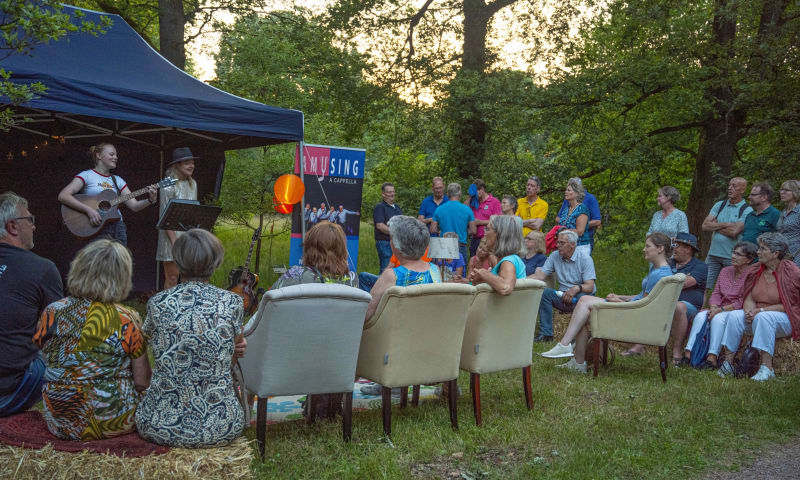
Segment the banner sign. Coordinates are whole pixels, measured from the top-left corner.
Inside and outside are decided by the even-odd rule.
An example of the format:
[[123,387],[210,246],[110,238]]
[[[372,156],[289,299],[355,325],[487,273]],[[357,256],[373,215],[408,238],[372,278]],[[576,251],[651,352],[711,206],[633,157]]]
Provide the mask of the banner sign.
[[[298,265],[302,256],[302,221],[306,226],[306,231],[321,221],[326,220],[339,224],[343,229],[347,239],[348,261],[351,271],[357,272],[360,220],[365,158],[366,150],[316,145],[305,145],[302,158],[304,170],[305,200],[302,205],[296,205],[292,213],[292,232],[290,242],[290,265]],[[298,145],[296,149],[294,173],[300,175],[300,150]]]

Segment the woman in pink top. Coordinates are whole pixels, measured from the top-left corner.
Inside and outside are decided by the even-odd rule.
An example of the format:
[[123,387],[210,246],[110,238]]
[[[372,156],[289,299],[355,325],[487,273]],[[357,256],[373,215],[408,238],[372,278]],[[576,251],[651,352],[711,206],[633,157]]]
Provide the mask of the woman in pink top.
[[734,247],[731,261],[733,265],[725,267],[721,271],[709,302],[711,308],[700,312],[695,316],[684,354],[684,362],[688,364],[697,334],[707,320],[711,322],[709,350],[706,360],[696,368],[703,370],[717,368],[717,360],[727,319],[727,312],[741,309],[743,302],[741,295],[741,290],[747,269],[757,257],[757,246],[750,242],[739,242]]

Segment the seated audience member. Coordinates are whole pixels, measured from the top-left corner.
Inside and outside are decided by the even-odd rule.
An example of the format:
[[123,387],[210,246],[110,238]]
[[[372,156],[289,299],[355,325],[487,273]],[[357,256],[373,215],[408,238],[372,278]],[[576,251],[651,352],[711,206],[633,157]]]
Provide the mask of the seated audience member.
[[578,250],[584,250],[589,256],[591,253],[591,240],[589,232],[589,222],[590,214],[588,208],[582,203],[585,195],[585,191],[581,183],[570,179],[565,190],[564,197],[567,203],[567,207],[559,214],[560,224],[567,229],[575,232],[578,236]]
[[[391,218],[388,225],[389,229],[390,246],[393,254],[397,256],[399,263],[398,267],[387,268],[380,276],[370,292],[372,298],[366,311],[365,324],[369,324],[385,291],[392,286],[399,286],[404,287],[423,284],[440,283],[441,279],[439,269],[435,264],[426,262],[421,259],[427,248],[430,241],[430,235],[426,226],[418,220],[409,216],[398,215]],[[368,395],[377,395],[381,393],[382,386],[378,384],[363,386],[361,392]],[[400,388],[393,389],[393,394],[399,394]]]
[[676,188],[671,186],[665,186],[658,189],[657,203],[661,209],[654,213],[647,235],[657,232],[663,233],[671,238],[675,238],[679,232],[689,233],[688,220],[686,214],[674,206],[680,200],[680,194]]
[[501,202],[501,211],[503,215],[516,215],[517,206],[518,206],[516,198],[510,195],[504,195]]
[[589,294],[593,294],[596,290],[595,282],[596,278],[595,268],[591,257],[586,250],[577,249],[578,235],[572,230],[562,230],[558,235],[557,246],[558,250],[550,254],[544,265],[529,277],[543,281],[555,272],[559,282],[559,289],[546,288],[543,293],[538,312],[539,333],[535,338],[535,342],[553,341],[553,306],[563,313],[572,312],[579,297]]
[[[358,277],[357,286],[361,289],[368,293],[370,293],[376,281],[378,280],[379,276],[369,272],[361,272],[356,276]],[[393,268],[400,265],[399,261],[396,255],[392,253],[389,263],[389,268]],[[433,260],[428,254],[429,252],[427,248],[421,259],[424,262],[432,262]]]
[[748,241],[755,244],[761,234],[776,231],[781,212],[770,204],[774,196],[774,190],[767,182],[761,182],[753,184],[749,198],[749,203],[753,210],[744,218],[744,226],[741,237],[742,241]]
[[526,254],[522,259],[525,265],[526,272],[526,276],[529,276],[535,273],[536,269],[543,266],[547,259],[545,241],[545,235],[540,231],[532,230],[525,236],[524,243]]
[[[444,277],[450,276],[451,281],[455,281],[460,283],[461,280],[466,279],[467,273],[466,262],[463,254],[459,251],[459,258],[449,259],[445,261],[443,266],[446,270],[442,272]],[[451,238],[458,239],[458,235],[454,232],[446,232],[441,236],[444,238]]]
[[41,347],[47,366],[43,391],[43,413],[49,432],[62,439],[86,441],[108,438],[133,432],[136,428],[134,416],[143,391],[149,387],[151,371],[137,313],[117,303],[127,298],[132,286],[132,260],[127,247],[115,241],[101,238],[81,249],[70,265],[67,282],[71,296],[50,304],[43,313],[33,341]]
[[548,203],[538,195],[541,188],[541,183],[537,176],[530,176],[527,181],[526,186],[526,196],[522,197],[517,200],[517,214],[523,221],[523,235],[526,236],[533,230],[541,231],[549,209]]
[[[683,366],[688,365],[688,360],[684,359],[682,346],[688,326],[702,306],[704,302],[707,273],[707,265],[695,257],[695,253],[699,252],[696,236],[686,233],[679,233],[673,240],[673,257],[669,262],[672,273],[681,273],[687,275],[674,313],[672,329],[673,350],[672,355],[674,366]],[[628,350],[622,353],[623,356],[640,355],[644,352],[644,345],[636,344]]]
[[497,257],[486,247],[487,243],[484,237],[479,244],[475,255],[471,257],[468,263],[467,278],[469,278],[472,272],[478,269],[492,269],[497,263]]
[[0,418],[27,410],[41,399],[41,392],[45,374],[45,364],[36,345],[30,341],[36,331],[40,314],[49,304],[63,297],[61,276],[53,263],[29,251],[33,248],[34,217],[28,210],[27,200],[11,192],[0,194],[0,299],[0,398]]
[[703,222],[702,230],[706,232],[712,232],[711,243],[705,261],[708,267],[707,288],[713,288],[716,282],[717,277],[722,267],[731,265],[731,254],[734,246],[741,237],[741,233],[744,227],[744,220],[752,210],[743,197],[747,186],[747,181],[739,176],[730,180],[727,190],[728,198],[716,202]]
[[793,256],[793,260],[796,265],[800,266],[800,203],[800,181],[796,180],[788,180],[781,185],[780,192],[780,198],[785,207],[781,212],[777,225],[777,231],[785,236],[789,244],[789,252]]
[[498,293],[502,295],[509,295],[513,292],[517,279],[525,278],[525,266],[519,254],[523,252],[522,241],[522,220],[515,216],[501,215],[492,215],[485,229],[486,247],[492,251],[499,259],[496,265],[490,270],[478,268],[472,271],[468,280],[474,285],[482,283],[487,283]]
[[[667,259],[670,254],[671,244],[670,238],[661,233],[654,233],[647,237],[643,251],[645,259],[651,264],[649,274],[642,280],[642,289],[640,293],[634,296],[618,295],[611,292],[605,299],[598,297],[586,295],[581,297],[578,301],[567,329],[561,340],[550,350],[541,355],[547,358],[554,358],[573,357],[567,362],[558,366],[585,374],[587,370],[585,355],[589,337],[588,323],[591,307],[599,302],[627,302],[639,300],[648,295],[661,278],[672,275]],[[575,345],[570,344],[575,339]]]
[[720,272],[718,279],[710,299],[710,308],[700,312],[695,316],[684,353],[685,358],[690,359],[696,337],[706,321],[710,321],[709,348],[706,360],[696,368],[705,370],[718,368],[717,359],[721,346],[722,339],[729,312],[742,309],[741,285],[745,275],[751,264],[757,258],[757,246],[749,242],[739,242],[734,246],[731,266],[724,267]]
[[224,250],[220,241],[210,232],[200,229],[191,229],[176,240],[171,252],[181,274],[181,284],[158,293],[148,301],[143,331],[150,344],[154,360],[153,380],[136,412],[136,425],[140,436],[154,443],[178,447],[202,447],[226,444],[240,436],[244,428],[244,413],[234,391],[231,369],[235,357],[243,357],[247,342],[239,335],[242,329],[243,303],[241,296],[208,284],[209,278],[222,262]]
[[734,371],[733,367],[734,357],[739,348],[744,333],[753,333],[752,347],[761,352],[761,366],[757,373],[750,378],[757,381],[766,381],[775,376],[772,362],[776,338],[791,336],[794,340],[800,339],[800,268],[785,258],[788,252],[788,243],[784,235],[777,233],[766,233],[759,236],[758,262],[748,269],[742,287],[743,309],[729,312],[722,343],[727,352],[717,373],[722,377],[732,375]]

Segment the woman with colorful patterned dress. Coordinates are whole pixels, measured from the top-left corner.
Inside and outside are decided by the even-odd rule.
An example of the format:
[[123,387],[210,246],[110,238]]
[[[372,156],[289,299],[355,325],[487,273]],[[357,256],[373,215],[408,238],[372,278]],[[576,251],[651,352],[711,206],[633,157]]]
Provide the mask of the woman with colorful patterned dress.
[[59,438],[86,441],[113,437],[135,431],[134,414],[143,391],[149,386],[150,371],[137,313],[116,303],[126,298],[132,287],[132,260],[127,248],[121,244],[110,240],[97,240],[82,249],[71,263],[67,286],[72,295],[48,306],[42,314],[38,330],[33,339],[45,355],[47,368],[43,390],[43,411],[48,430]]
[[154,357],[154,370],[151,384],[136,412],[136,426],[141,437],[158,444],[194,448],[226,444],[240,436],[244,428],[244,412],[235,394],[231,370],[235,357],[244,356],[246,341],[240,335],[243,316],[243,302],[240,296],[209,284],[208,280],[222,262],[224,250],[219,240],[212,233],[199,229],[191,229],[177,239],[171,251],[183,280],[177,286],[154,295],[148,303],[143,332],[149,343]]

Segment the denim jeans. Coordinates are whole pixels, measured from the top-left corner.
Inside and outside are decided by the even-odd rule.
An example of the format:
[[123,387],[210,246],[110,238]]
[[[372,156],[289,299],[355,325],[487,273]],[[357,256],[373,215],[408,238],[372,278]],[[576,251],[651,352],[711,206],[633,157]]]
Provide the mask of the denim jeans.
[[127,246],[127,229],[124,221],[121,220],[116,222],[111,222],[107,224],[99,231],[97,235],[90,240],[91,241],[103,238],[114,240],[123,245]]
[[373,274],[368,272],[360,272],[358,275],[359,288],[368,293],[370,293],[372,288],[378,279],[378,275]]
[[42,386],[43,386],[46,367],[40,354],[30,363],[20,383],[14,392],[0,396],[0,417],[4,417],[28,410],[42,398]]
[[712,255],[708,255],[705,260],[708,270],[706,288],[713,291],[716,281],[721,270],[723,267],[731,265],[731,258],[726,258]]
[[[572,312],[577,302],[568,304],[564,304],[560,296],[556,295],[556,290],[546,287],[543,293],[538,312],[539,334],[543,336],[553,336],[553,307],[564,313]],[[586,293],[580,293],[573,298],[578,299]]]
[[376,240],[376,248],[378,255],[380,267],[379,274],[388,266],[392,255],[392,252],[389,240]]

